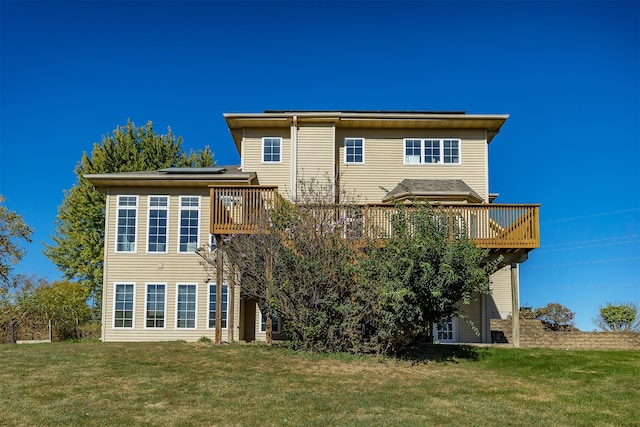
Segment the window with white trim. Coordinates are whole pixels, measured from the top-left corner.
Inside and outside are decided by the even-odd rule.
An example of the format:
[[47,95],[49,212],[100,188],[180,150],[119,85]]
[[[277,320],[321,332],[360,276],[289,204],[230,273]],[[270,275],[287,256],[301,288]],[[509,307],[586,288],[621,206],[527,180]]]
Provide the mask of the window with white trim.
[[441,342],[454,342],[456,339],[456,334],[455,330],[456,326],[456,322],[452,318],[439,323],[434,324],[434,340]]
[[135,253],[136,249],[137,214],[138,200],[138,196],[129,196],[119,195],[117,198],[118,209],[117,207],[116,246],[116,252]]
[[[208,328],[215,328],[216,324],[217,284],[209,284],[209,296],[208,319]],[[222,298],[221,321],[221,329],[227,328],[228,314],[228,287],[226,284],[222,286]]]
[[180,213],[179,238],[178,253],[194,253],[198,247],[199,241],[200,198],[201,196],[180,196]]
[[146,284],[146,295],[145,328],[164,328],[165,324],[166,314],[165,310],[166,306],[165,302],[166,294],[166,284]]
[[[280,322],[276,314],[272,312],[272,332],[277,333],[281,332],[280,331]],[[260,331],[262,332],[266,332],[267,327],[266,326],[267,322],[267,318],[266,311],[263,313],[260,309],[261,316]]]
[[281,158],[282,138],[278,137],[262,137],[263,155],[263,163],[281,163]]
[[148,221],[148,234],[147,251],[150,253],[166,253],[167,251],[168,230],[169,196],[149,196]]
[[429,138],[425,139],[415,138],[405,138],[404,142],[405,158],[404,164],[460,164],[460,139],[437,139]]
[[190,328],[192,329],[196,327],[197,295],[197,284],[177,284],[176,328]]
[[345,138],[344,146],[345,154],[345,164],[364,164],[364,138]]
[[113,321],[114,328],[133,328],[134,312],[134,304],[135,284],[131,283],[115,283],[114,323]]

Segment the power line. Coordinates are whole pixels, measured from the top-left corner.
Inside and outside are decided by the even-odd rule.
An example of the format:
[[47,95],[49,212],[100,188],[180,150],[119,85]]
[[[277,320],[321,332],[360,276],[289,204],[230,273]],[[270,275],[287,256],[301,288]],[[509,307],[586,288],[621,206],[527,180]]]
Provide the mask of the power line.
[[522,265],[527,267],[524,268],[526,269],[550,268],[559,267],[583,265],[601,263],[617,262],[635,260],[640,260],[640,257],[630,257],[626,258],[608,259],[600,260],[596,260],[580,262],[557,264],[540,265],[528,266],[525,264]]
[[616,242],[606,243],[593,245],[581,246],[564,248],[546,249],[542,249],[535,252],[537,253],[544,252],[542,253],[550,252],[567,251],[571,250],[591,248],[609,246],[620,245],[625,244],[636,243],[640,242],[640,240],[629,240],[631,241]]
[[[568,288],[579,287],[580,289],[589,288],[602,288],[604,284],[600,283],[590,283],[586,284],[582,283],[550,283],[546,282],[544,283],[539,282],[535,283],[527,283],[521,285],[521,290],[523,289],[527,290],[532,289],[548,288],[550,287],[555,289],[560,288]],[[633,289],[636,288],[640,291],[640,283],[612,283],[606,282],[606,289],[617,288],[629,288]]]
[[545,245],[544,246],[545,249],[550,247],[563,246],[578,244],[591,243],[610,240],[614,240],[626,238],[634,238],[640,236],[640,234],[633,234],[629,235],[619,236],[605,238],[588,240],[571,242],[559,243],[555,244]]
[[617,214],[631,212],[636,211],[640,211],[640,208],[633,208],[629,209],[614,211],[600,213],[589,215],[574,217],[564,218],[546,221],[542,221],[541,224],[548,224],[552,223],[572,221],[580,219],[585,219],[597,217]]

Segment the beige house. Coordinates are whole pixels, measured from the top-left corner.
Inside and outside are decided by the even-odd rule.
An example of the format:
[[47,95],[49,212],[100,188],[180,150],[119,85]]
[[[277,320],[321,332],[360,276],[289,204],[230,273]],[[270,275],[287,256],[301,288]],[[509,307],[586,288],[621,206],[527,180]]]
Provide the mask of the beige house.
[[[503,255],[502,269],[492,275],[492,296],[481,296],[464,310],[480,331],[479,337],[466,323],[457,319],[437,327],[435,339],[444,342],[491,342],[489,319],[506,317],[519,307],[517,265],[526,260],[529,251],[539,246],[538,205],[508,205],[496,203],[489,189],[488,145],[499,132],[509,115],[482,115],[459,112],[267,111],[263,113],[224,115],[241,159],[241,166],[194,169],[171,168],[158,171],[86,175],[89,181],[107,195],[102,337],[104,341],[196,340],[204,336],[225,341],[265,339],[265,320],[254,302],[244,300],[239,289],[222,274],[218,276],[223,286],[209,282],[195,250],[218,236],[238,232],[251,232],[253,204],[257,194],[262,200],[276,192],[295,201],[301,182],[316,178],[333,184],[337,204],[345,193],[357,197],[359,225],[379,217],[375,214],[392,208],[391,199],[405,199],[411,195],[437,203],[465,220],[478,246],[489,248],[492,254]],[[273,328],[276,336],[280,326],[276,321]]]

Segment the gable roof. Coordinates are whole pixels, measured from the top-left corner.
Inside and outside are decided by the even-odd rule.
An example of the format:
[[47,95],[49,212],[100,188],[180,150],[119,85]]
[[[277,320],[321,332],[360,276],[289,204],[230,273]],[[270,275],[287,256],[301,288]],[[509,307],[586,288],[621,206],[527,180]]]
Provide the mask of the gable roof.
[[421,199],[452,200],[459,201],[465,201],[471,203],[480,203],[484,200],[461,179],[405,179],[400,183],[383,198],[383,202],[390,202],[394,200],[402,201],[414,197]]

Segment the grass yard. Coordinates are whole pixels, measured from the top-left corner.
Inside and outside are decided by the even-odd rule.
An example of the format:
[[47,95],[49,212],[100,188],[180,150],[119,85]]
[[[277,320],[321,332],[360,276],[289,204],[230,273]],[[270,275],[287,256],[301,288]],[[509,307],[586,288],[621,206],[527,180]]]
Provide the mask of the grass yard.
[[262,426],[634,426],[640,425],[640,351],[560,351],[556,350],[433,346],[413,355],[410,360],[382,360],[344,355],[326,356],[293,353],[285,349],[260,345],[211,346],[199,343],[112,343],[85,342],[21,345],[0,345],[0,424],[11,426],[123,426],[127,425]]

